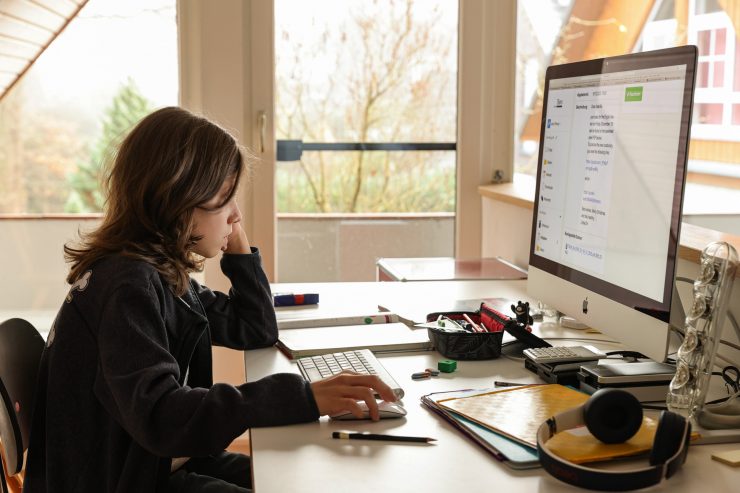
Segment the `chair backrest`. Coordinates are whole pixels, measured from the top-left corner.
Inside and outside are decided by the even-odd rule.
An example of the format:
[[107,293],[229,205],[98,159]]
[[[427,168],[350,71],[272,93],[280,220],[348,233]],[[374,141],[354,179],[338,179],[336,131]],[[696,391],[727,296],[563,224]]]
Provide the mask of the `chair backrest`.
[[32,410],[40,362],[45,343],[42,337],[30,323],[22,319],[14,318],[0,323],[0,436],[5,454],[5,462],[7,475],[12,476],[19,473],[23,466],[23,454],[28,446]]

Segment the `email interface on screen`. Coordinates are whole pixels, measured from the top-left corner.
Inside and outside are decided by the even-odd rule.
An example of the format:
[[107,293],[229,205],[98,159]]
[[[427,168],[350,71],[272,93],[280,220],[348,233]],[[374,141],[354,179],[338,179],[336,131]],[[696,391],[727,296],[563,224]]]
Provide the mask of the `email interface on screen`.
[[675,182],[686,69],[685,65],[550,80],[548,91],[541,159],[541,173],[536,222],[534,254],[658,301],[663,300]]

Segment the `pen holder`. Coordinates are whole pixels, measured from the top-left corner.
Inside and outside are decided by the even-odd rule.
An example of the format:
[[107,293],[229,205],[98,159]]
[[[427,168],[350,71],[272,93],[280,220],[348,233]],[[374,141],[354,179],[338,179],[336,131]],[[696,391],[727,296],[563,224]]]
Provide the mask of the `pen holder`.
[[[429,338],[437,351],[445,357],[456,360],[477,360],[494,359],[500,356],[503,335],[503,331],[491,332],[447,332],[443,330],[429,327],[428,332]],[[480,314],[476,312],[447,312],[441,314],[453,320],[461,320],[463,313],[467,314],[475,323],[480,323]],[[441,313],[432,313],[427,316],[427,321],[435,321]]]

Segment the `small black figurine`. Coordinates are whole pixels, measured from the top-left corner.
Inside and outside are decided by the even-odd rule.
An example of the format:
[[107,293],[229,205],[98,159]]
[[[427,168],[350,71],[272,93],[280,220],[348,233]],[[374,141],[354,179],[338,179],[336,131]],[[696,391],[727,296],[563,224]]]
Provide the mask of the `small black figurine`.
[[515,314],[516,319],[519,324],[527,325],[531,325],[534,321],[533,317],[529,313],[529,302],[522,303],[521,301],[518,301],[516,306],[512,304],[511,307],[512,310]]

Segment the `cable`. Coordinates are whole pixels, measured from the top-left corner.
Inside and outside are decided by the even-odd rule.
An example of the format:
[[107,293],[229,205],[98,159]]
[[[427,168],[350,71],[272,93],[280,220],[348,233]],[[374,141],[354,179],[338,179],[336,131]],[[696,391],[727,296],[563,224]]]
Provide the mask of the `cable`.
[[677,281],[684,282],[692,284],[695,282],[694,279],[686,278],[688,277],[676,277],[675,280]]
[[735,349],[740,350],[740,345],[721,339],[720,342],[722,344],[726,345]]

